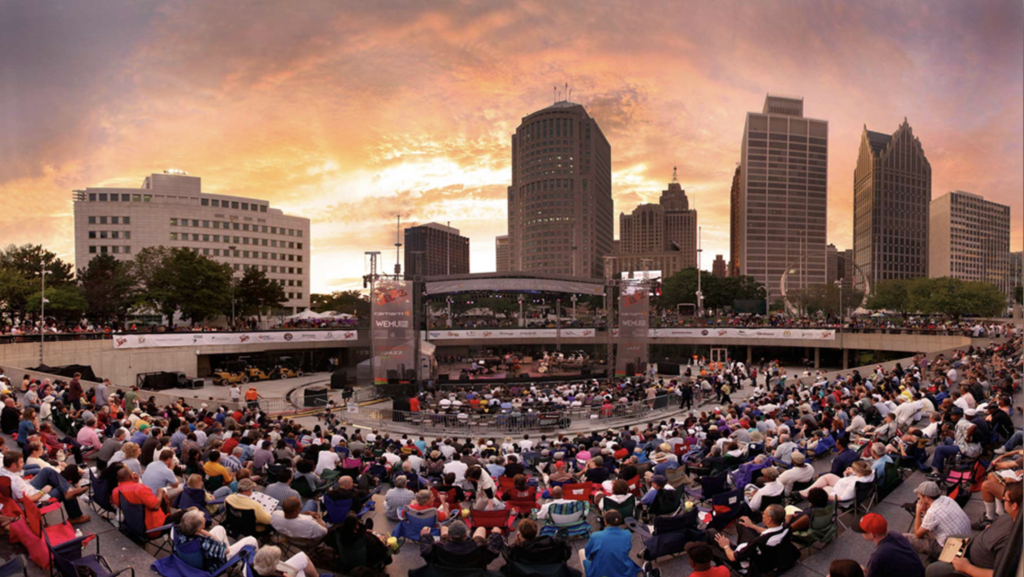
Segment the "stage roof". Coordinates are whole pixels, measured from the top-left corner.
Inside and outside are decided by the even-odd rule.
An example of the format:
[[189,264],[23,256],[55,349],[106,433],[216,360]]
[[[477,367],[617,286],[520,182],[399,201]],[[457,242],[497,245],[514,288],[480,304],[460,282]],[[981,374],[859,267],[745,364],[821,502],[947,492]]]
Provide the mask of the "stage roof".
[[425,278],[425,287],[427,294],[443,294],[465,292],[548,292],[599,295],[604,293],[604,283],[597,279],[555,275],[532,274],[517,272],[515,273],[484,273],[429,277]]

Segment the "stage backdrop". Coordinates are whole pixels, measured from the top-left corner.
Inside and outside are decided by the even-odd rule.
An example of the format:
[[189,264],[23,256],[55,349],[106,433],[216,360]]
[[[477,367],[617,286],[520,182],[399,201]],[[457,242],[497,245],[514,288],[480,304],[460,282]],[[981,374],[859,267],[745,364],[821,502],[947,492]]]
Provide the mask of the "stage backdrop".
[[404,280],[382,279],[374,283],[371,305],[371,320],[373,331],[372,353],[373,357],[373,376],[375,384],[386,384],[390,380],[407,381],[406,371],[415,369],[414,349],[413,304],[412,296],[413,284]]
[[[649,322],[649,291],[646,282],[622,286],[619,301],[619,329],[617,343],[615,376],[634,376],[642,373],[648,360]],[[630,367],[632,371],[626,371]]]

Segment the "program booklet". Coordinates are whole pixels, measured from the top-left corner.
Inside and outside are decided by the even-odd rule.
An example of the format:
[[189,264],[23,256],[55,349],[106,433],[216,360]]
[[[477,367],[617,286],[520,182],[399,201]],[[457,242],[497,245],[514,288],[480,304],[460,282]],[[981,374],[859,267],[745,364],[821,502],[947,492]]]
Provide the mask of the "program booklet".
[[939,561],[947,563],[951,563],[953,559],[963,556],[966,551],[970,539],[966,538],[962,538],[948,537],[939,556]]

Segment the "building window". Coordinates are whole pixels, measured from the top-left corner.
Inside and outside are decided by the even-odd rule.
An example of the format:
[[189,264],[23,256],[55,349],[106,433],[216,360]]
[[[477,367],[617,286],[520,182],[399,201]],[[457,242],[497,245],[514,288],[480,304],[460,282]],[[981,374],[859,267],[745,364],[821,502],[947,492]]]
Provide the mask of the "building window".
[[96,193],[89,193],[89,201],[91,202],[95,202],[97,201],[97,197]]
[[95,254],[97,251],[97,247],[92,245],[90,245],[89,248],[89,253],[91,254]]
[[89,231],[88,236],[88,238],[93,239],[97,238],[96,237],[96,231]]
[[177,226],[178,223],[178,219],[176,218],[170,218],[170,225],[173,226]]
[[171,232],[170,235],[170,240],[175,241],[179,240],[178,239],[178,233],[174,232]]
[[127,245],[123,247],[123,252],[126,254],[131,254],[131,246],[129,245]]
[[152,201],[152,195],[148,194],[144,194],[143,196],[142,194],[142,201],[146,203],[148,203]]
[[238,209],[239,207],[239,203],[236,201],[232,201],[231,204],[231,208],[234,209]]
[[111,224],[119,224],[119,217],[114,216],[112,217],[111,218]]
[[130,217],[126,216],[122,218],[122,224],[126,225],[130,225],[131,224],[130,219]]
[[101,216],[100,218],[99,216],[99,224],[107,224],[108,220],[109,219],[105,216]]
[[94,216],[89,216],[88,219],[88,224],[96,224],[96,217]]
[[201,199],[201,205],[204,206],[209,206],[209,199]]

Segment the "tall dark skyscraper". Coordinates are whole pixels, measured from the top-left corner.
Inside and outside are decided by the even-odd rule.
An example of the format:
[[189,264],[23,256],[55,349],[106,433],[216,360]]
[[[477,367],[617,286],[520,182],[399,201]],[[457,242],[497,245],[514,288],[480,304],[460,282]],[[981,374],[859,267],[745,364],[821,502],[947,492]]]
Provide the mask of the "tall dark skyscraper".
[[872,282],[928,276],[929,210],[931,199],[931,168],[920,142],[905,119],[893,135],[863,129],[858,159],[854,174],[854,257],[856,263]]
[[604,273],[604,257],[613,251],[614,212],[611,190],[611,149],[596,121],[589,116],[582,105],[562,101],[524,117],[512,138],[512,184],[508,189],[508,254],[509,270],[600,278]]
[[466,274],[470,273],[469,239],[461,235],[458,229],[436,223],[429,223],[405,229],[404,258],[407,278],[419,276],[436,276]]
[[732,252],[733,267],[742,275],[750,276],[767,287],[773,299],[779,297],[782,276],[788,271],[786,287],[790,290],[824,283],[826,278],[827,172],[828,122],[803,117],[803,98],[768,95],[761,113],[751,112],[747,114],[742,141],[738,189],[734,188],[731,210]]

